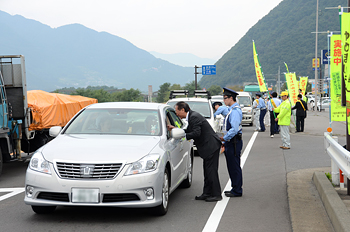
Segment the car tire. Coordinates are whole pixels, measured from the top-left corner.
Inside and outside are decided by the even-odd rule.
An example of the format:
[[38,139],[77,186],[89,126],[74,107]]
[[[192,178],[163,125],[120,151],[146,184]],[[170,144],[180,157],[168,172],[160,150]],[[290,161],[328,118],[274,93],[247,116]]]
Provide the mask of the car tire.
[[193,173],[193,150],[190,151],[192,151],[190,159],[189,170],[187,176],[187,178],[183,180],[183,181],[180,186],[180,187],[184,188],[188,188],[191,187],[192,183]]
[[162,188],[161,190],[162,194],[162,200],[161,204],[153,209],[153,213],[158,216],[162,216],[166,214],[168,210],[169,198],[169,176],[168,171],[169,170],[165,169],[164,174]]
[[56,206],[32,206],[32,209],[35,213],[40,214],[48,214],[54,212],[56,208]]

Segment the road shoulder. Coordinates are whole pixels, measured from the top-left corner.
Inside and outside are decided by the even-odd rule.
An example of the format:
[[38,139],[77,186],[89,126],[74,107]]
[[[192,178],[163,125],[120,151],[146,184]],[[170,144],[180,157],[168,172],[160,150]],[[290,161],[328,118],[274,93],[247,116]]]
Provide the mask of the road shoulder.
[[302,231],[329,232],[334,231],[332,224],[329,218],[321,199],[319,194],[312,180],[314,173],[319,171],[324,172],[330,172],[330,167],[326,167],[322,168],[317,168],[297,170],[287,174],[287,185],[288,199],[290,211],[292,225],[293,231]]

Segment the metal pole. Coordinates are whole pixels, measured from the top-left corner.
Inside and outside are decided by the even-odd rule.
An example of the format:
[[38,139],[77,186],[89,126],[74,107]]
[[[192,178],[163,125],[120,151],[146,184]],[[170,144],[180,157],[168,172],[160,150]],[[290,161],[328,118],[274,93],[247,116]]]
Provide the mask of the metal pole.
[[195,90],[197,90],[197,76],[198,72],[197,74],[197,68],[201,68],[195,65]]
[[317,71],[317,64],[318,64],[317,60],[318,38],[318,12],[319,0],[317,0],[316,15],[316,33],[315,50],[315,81],[315,102],[316,108],[315,115],[317,115],[317,90],[318,86]]
[[278,73],[278,77],[277,92],[279,96],[281,87],[280,84],[281,86],[280,75],[280,67],[279,65]]

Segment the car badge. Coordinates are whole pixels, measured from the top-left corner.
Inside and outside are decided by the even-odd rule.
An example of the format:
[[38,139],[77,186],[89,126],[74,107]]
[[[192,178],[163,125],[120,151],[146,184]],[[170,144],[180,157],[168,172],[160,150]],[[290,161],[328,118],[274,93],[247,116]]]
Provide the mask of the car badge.
[[80,173],[82,177],[92,177],[94,170],[94,165],[90,165],[82,164],[80,167]]

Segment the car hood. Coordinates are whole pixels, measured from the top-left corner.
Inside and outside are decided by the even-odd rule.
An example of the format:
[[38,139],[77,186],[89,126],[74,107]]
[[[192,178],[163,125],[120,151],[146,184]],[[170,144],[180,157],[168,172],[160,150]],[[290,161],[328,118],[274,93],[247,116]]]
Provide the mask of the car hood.
[[121,135],[60,135],[40,149],[45,159],[51,162],[59,161],[68,162],[85,162],[89,163],[100,162],[120,162],[127,163],[134,162],[138,160],[151,152],[154,147],[160,142],[160,137],[156,136],[143,136]]

